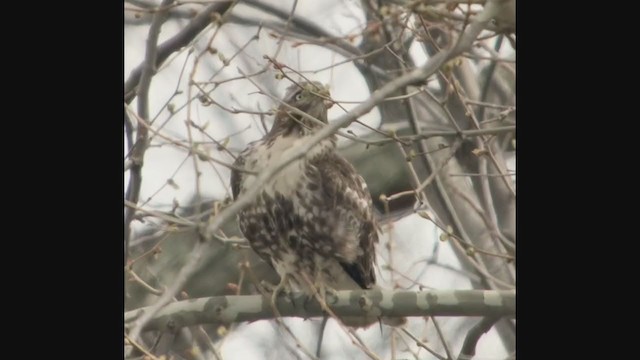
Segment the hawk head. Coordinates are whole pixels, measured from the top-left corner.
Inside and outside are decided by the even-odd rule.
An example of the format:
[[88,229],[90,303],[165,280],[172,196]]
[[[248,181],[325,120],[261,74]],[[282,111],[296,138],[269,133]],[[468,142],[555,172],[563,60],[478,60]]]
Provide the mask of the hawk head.
[[284,104],[280,105],[276,113],[274,124],[270,132],[273,134],[288,133],[294,130],[299,133],[307,133],[322,126],[322,125],[297,113],[290,108],[293,107],[307,114],[323,123],[328,124],[327,111],[333,104],[330,98],[330,93],[327,87],[316,81],[312,82],[301,82],[291,85],[287,90],[283,100]]

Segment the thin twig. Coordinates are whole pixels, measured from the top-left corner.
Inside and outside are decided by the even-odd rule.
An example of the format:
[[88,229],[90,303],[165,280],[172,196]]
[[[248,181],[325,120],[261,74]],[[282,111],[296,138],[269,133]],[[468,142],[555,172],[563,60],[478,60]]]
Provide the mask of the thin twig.
[[[416,170],[410,158],[402,145],[398,143],[398,148],[401,152],[403,156],[406,160],[406,163],[412,177],[413,186],[417,189],[420,184],[420,180]],[[426,194],[422,191],[417,191],[413,193],[415,193],[420,200],[421,203],[427,203],[427,198]],[[386,202],[390,201],[389,197],[385,196],[382,200]]]
[[515,173],[499,174],[490,174],[470,173],[450,173],[449,176],[456,177],[456,176],[473,177],[483,176],[486,177],[494,177],[511,176],[515,176]]
[[516,63],[515,59],[511,59],[498,57],[485,56],[473,54],[465,54],[461,56],[468,58],[480,60],[488,60],[493,62],[512,63]]
[[159,358],[155,356],[147,350],[140,344],[138,343],[130,337],[125,334],[124,336],[127,342],[150,358],[152,360],[159,360]]
[[160,309],[173,300],[178,291],[183,287],[186,282],[195,272],[199,267],[202,256],[210,247],[213,242],[204,242],[200,240],[187,257],[187,261],[175,278],[172,284],[168,287],[160,298],[146,311],[137,319],[129,334],[132,339],[138,338],[143,328],[153,317]]
[[[188,44],[203,30],[211,24],[211,17],[213,13],[220,12],[224,13],[228,11],[237,0],[232,1],[221,1],[213,3],[193,18],[190,23],[186,26],[174,36],[167,40],[157,47],[157,56],[154,66],[158,67],[174,52],[179,50]],[[136,94],[135,90],[140,81],[142,72],[144,68],[144,61],[130,73],[129,77],[125,83],[125,101],[127,104],[131,102]]]
[[[129,261],[126,265],[126,269],[131,269],[134,264],[141,259],[149,255],[157,252],[162,242],[168,238],[170,234],[163,230],[157,231],[158,235],[154,234],[148,239],[161,238],[152,248],[133,259]],[[146,241],[148,240],[143,240]]]
[[140,205],[140,206],[144,206],[150,202],[155,196],[167,186],[168,186],[173,183],[173,186],[176,186],[175,181],[174,183],[173,179],[184,165],[189,158],[191,156],[185,156],[181,163],[177,166],[175,170],[167,180],[154,192],[144,201]]
[[473,267],[481,274],[486,278],[487,282],[492,286],[490,287],[496,289],[500,288],[495,284],[500,284],[503,288],[508,289],[514,289],[515,287],[512,283],[508,283],[496,277],[489,272],[484,265],[479,263],[474,257],[474,254],[469,255],[467,249],[463,246],[461,241],[454,241],[452,242],[459,250],[468,255],[464,258],[470,262]]
[[416,345],[426,350],[430,353],[437,358],[441,360],[446,360],[448,359],[439,354],[434,350],[432,349],[406,329],[405,328],[401,328],[402,331],[416,342]]
[[[504,174],[508,173],[507,169],[503,168],[502,164],[498,161],[491,147],[490,146],[487,150],[487,154],[489,158],[500,173]],[[515,198],[516,194],[516,193],[510,178],[506,177],[501,177],[501,178],[508,189],[511,196]]]
[[[133,240],[130,246],[135,247],[144,243],[150,241],[158,239],[167,235],[167,229],[159,229],[154,232],[150,234],[137,237],[136,238],[134,242]],[[135,263],[138,259],[137,257],[129,262],[129,264]]]
[[[471,118],[476,127],[479,129],[481,128],[480,122],[473,111],[469,107],[465,100],[467,96],[463,94],[464,90],[457,82],[453,82],[452,86],[462,105],[466,112]],[[496,159],[495,155],[490,147],[486,148],[484,144],[484,138],[480,137],[483,141],[479,142],[479,150],[486,153],[493,164],[500,173],[506,173],[506,172],[501,163]],[[510,191],[511,195],[515,197],[515,190],[511,184],[510,179],[503,177],[502,180],[505,185]],[[485,191],[489,191],[484,198],[487,200],[490,194],[488,180],[487,178],[481,178],[480,180]],[[480,172],[487,172],[482,170],[486,167],[486,159],[480,158],[479,160]],[[513,109],[504,110],[499,117],[505,116]],[[480,107],[480,113],[484,114],[485,107]],[[490,211],[494,208],[490,205],[488,205],[486,210]]]
[[515,107],[510,105],[505,105],[489,103],[481,101],[476,101],[471,99],[465,98],[463,101],[467,103],[467,104],[480,106],[499,109],[510,110],[515,110]]
[[[357,47],[355,47],[345,40],[337,39],[323,27],[319,26],[312,22],[296,16],[292,16],[291,12],[280,9],[273,5],[264,2],[253,0],[243,0],[243,4],[260,9],[267,13],[275,16],[286,21],[290,20],[295,29],[307,34],[312,35],[324,42],[328,45],[331,44],[353,55],[361,55],[361,53]],[[285,28],[286,28],[286,25],[281,25]]]
[[433,323],[437,333],[442,343],[444,348],[447,355],[447,359],[450,360],[454,360],[450,349],[445,338],[441,329],[435,318],[436,317],[430,316],[431,319]]
[[[140,118],[137,118],[141,125],[148,129],[155,135],[165,140],[170,143],[179,147],[188,150],[192,154],[196,155],[201,158],[205,160],[211,161],[218,164],[228,168],[234,170],[245,173],[256,174],[256,173],[245,169],[237,167],[231,164],[216,159],[212,157],[208,154],[201,150],[191,145],[189,141],[185,144],[170,137],[161,133],[149,125],[147,122]],[[132,115],[137,116],[134,112]]]
[[476,129],[456,131],[457,130],[442,130],[428,131],[414,135],[404,136],[400,136],[395,139],[391,139],[369,140],[368,143],[372,145],[380,145],[397,140],[404,141],[417,141],[439,136],[443,137],[448,136],[457,136],[470,137],[511,132],[516,130],[516,126],[505,126],[503,127],[499,127]]
[[[352,56],[347,58],[343,60],[328,66],[312,70],[302,70],[298,73],[308,73],[317,74],[317,73],[325,70],[332,69],[343,64],[353,62],[359,60],[363,60],[367,58],[377,54],[385,50],[384,46],[373,50],[365,54],[361,55]],[[397,37],[392,39],[386,45],[390,45],[397,41]]]
[[127,200],[124,201],[125,206],[132,209],[161,219],[167,221],[167,222],[190,227],[194,227],[197,223],[184,219],[169,215],[159,211],[145,209]]
[[151,293],[158,296],[162,295],[163,291],[154,288],[138,276],[133,270],[128,267],[126,269],[128,273],[132,276],[134,280],[138,283],[144,288]]
[[414,357],[415,360],[419,360],[420,359],[419,354],[420,349],[414,350],[409,342],[406,338],[402,336],[398,336],[398,337],[402,342],[404,346],[404,350],[407,351],[411,352],[411,353]]
[[[192,52],[188,52],[186,56],[176,82],[176,86],[173,93],[171,95],[158,111],[154,117],[149,123],[152,124],[156,121],[166,108],[168,108],[171,101],[175,97],[181,93],[180,88],[180,84],[187,64],[191,56]],[[171,119],[173,115],[177,113],[174,108],[170,110],[171,115],[167,119],[158,129],[160,129],[168,123],[169,119]],[[150,137],[150,143],[154,137]]]
[[240,110],[232,108],[228,108],[213,99],[201,86],[194,82],[193,84],[199,89],[202,94],[198,97],[205,99],[212,104],[219,107],[223,110],[232,114],[238,114],[243,113],[257,115],[272,115],[272,112],[267,112],[247,110]]
[[217,360],[223,360],[222,354],[218,350],[213,343],[213,342],[207,333],[203,328],[202,326],[197,326],[194,332],[194,335],[199,337],[203,343],[204,342],[207,346],[207,347],[211,352],[215,358]]
[[[240,46],[238,50],[229,58],[222,58],[223,64],[224,66],[221,67],[209,77],[209,81],[211,81],[227,67],[234,59],[236,57],[243,52],[244,52],[247,47],[253,42],[259,40],[259,36],[261,29],[262,31],[262,26],[258,26],[258,28],[255,35],[250,38],[244,45]],[[209,46],[203,53],[203,54],[211,48]],[[192,82],[196,81],[192,78]],[[221,53],[218,55],[222,55]]]
[[462,142],[458,140],[452,146],[450,155],[445,158],[442,163],[438,165],[438,168],[433,171],[417,188],[413,190],[400,192],[392,195],[387,198],[389,202],[390,201],[404,196],[413,194],[417,194],[421,192],[431,183],[447,164],[455,155],[457,149],[461,146]]
[[299,0],[294,0],[294,1],[289,14],[284,25],[283,36],[279,41],[277,45],[277,47],[273,55],[274,58],[276,58],[280,52],[284,43],[284,37],[288,36],[289,31],[292,21],[294,18],[295,11],[297,7],[298,1]]
[[[157,56],[157,44],[161,27],[167,16],[167,11],[159,11],[154,16],[149,31],[146,47],[145,58],[140,79],[138,94],[138,117],[145,120],[149,119],[149,110],[148,97],[151,80],[155,72],[155,68]],[[142,168],[146,149],[148,145],[148,130],[138,122],[138,126],[136,136],[136,141],[132,148],[130,159],[132,163],[129,169],[130,173],[129,183],[127,189],[126,200],[135,204],[138,202],[142,178]],[[131,233],[130,225],[134,217],[135,211],[130,208],[125,208],[125,227],[124,231],[125,255],[126,260],[128,253],[128,246]],[[167,6],[175,0],[163,0],[161,6]]]

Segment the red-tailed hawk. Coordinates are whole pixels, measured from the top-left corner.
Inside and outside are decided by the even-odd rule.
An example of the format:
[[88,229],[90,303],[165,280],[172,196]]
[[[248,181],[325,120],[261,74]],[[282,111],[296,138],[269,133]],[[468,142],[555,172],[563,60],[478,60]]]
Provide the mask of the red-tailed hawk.
[[[365,182],[356,172],[353,166],[335,152],[337,139],[334,135],[318,143],[302,158],[288,165],[266,185],[252,204],[239,213],[239,227],[255,252],[275,268],[281,278],[281,285],[293,291],[303,291],[309,295],[314,294],[304,277],[308,278],[321,293],[328,288],[336,290],[369,289],[375,284],[375,245],[378,241],[378,234],[373,212],[372,201]],[[330,106],[329,93],[319,82],[303,82],[289,87],[284,98],[283,102],[308,114],[322,122],[318,123],[301,116],[282,104],[278,108],[273,126],[265,137],[249,144],[236,160],[234,166],[258,173],[270,167],[291,149],[327,124],[327,110]],[[231,186],[234,199],[252,186],[257,176],[233,169],[231,177]],[[348,325],[355,326],[362,323],[343,321]]]

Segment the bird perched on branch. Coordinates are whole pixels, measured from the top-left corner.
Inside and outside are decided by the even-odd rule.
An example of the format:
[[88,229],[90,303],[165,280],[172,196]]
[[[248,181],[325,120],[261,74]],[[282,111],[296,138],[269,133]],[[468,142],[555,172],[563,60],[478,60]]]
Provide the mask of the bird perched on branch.
[[[365,182],[349,162],[336,153],[336,136],[332,135],[316,145],[303,157],[289,164],[266,184],[252,204],[239,213],[239,227],[254,251],[275,268],[281,279],[273,294],[275,299],[279,291],[301,291],[313,296],[315,289],[323,300],[327,291],[336,290],[369,289],[375,284],[375,245],[378,241],[378,233],[370,195]],[[272,128],[262,139],[251,143],[238,157],[234,166],[254,173],[232,170],[231,185],[234,200],[255,184],[256,174],[272,166],[290,151],[328,123],[327,110],[332,104],[329,91],[320,82],[300,82],[289,87],[276,113]],[[342,321],[349,326],[366,326],[378,319],[349,318]]]

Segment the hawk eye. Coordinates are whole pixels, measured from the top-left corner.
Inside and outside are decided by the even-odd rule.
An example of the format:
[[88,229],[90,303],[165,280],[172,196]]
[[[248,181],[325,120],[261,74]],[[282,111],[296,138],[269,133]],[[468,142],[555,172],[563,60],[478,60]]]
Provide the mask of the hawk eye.
[[303,96],[302,92],[300,92],[295,95],[295,100],[299,101],[300,100],[301,100]]

